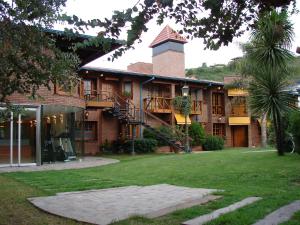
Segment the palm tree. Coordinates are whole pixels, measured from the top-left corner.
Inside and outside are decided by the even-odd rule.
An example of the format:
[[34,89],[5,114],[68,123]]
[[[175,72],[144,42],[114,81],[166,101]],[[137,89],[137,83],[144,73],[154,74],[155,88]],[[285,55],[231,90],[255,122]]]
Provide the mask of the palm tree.
[[249,105],[253,114],[260,116],[266,114],[270,119],[271,117],[275,129],[277,150],[279,155],[284,155],[283,137],[282,122],[283,114],[291,108],[293,99],[287,91],[289,80],[288,78],[290,73],[288,65],[293,58],[292,53],[288,50],[291,46],[293,35],[293,27],[288,18],[288,13],[284,10],[280,12],[274,10],[261,15],[257,22],[256,26],[251,35],[251,40],[249,44],[245,45],[248,72],[251,76],[251,81],[249,87]]

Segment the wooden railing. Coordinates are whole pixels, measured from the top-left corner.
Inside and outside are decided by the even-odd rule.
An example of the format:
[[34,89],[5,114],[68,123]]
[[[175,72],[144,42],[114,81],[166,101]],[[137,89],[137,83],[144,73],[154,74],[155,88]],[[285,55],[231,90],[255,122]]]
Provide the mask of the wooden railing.
[[171,111],[171,98],[159,97],[149,97],[144,99],[144,109],[151,112],[162,113],[170,113]]
[[192,103],[191,114],[202,114],[202,101],[192,100]]
[[106,102],[114,102],[114,99],[115,97],[113,93],[106,91],[100,91],[98,92],[94,90],[92,91],[86,92],[84,95],[85,100],[88,101]]
[[232,105],[231,108],[231,112],[230,116],[237,117],[243,117],[248,116],[247,108],[246,105]]
[[225,110],[224,106],[212,106],[212,114],[215,115],[225,115]]

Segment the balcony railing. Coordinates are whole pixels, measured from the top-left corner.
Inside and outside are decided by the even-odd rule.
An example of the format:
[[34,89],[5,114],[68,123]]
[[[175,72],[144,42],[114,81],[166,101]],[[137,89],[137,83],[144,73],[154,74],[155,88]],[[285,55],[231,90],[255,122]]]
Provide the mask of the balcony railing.
[[246,105],[232,105],[231,110],[231,115],[229,116],[238,117],[247,117],[248,115],[247,109]]
[[191,114],[202,114],[202,101],[192,100],[192,103]]
[[212,114],[215,115],[225,115],[225,111],[224,106],[212,106]]
[[171,113],[171,98],[157,97],[149,97],[144,99],[144,109],[151,112],[160,113]]
[[86,101],[90,101],[103,102],[113,102],[114,100],[114,96],[112,92],[104,91],[96,92],[98,91],[87,91],[84,93],[84,97]]

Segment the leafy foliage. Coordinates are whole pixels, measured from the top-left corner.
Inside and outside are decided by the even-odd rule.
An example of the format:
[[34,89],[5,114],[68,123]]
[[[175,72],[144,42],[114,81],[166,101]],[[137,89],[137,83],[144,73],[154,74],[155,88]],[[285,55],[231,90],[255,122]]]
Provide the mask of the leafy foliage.
[[[150,153],[154,152],[157,147],[157,140],[148,138],[142,138],[134,140],[134,148],[136,153]],[[133,141],[131,140],[129,140],[124,143],[124,151],[127,153],[131,153],[132,151],[132,147]]]
[[54,40],[43,32],[44,29],[51,28],[52,24],[57,21],[59,10],[65,4],[66,0],[44,1],[25,1],[20,0],[14,1],[12,6],[5,1],[0,1],[0,62],[1,66],[0,71],[0,101],[4,101],[7,96],[15,92],[23,94],[28,94],[35,95],[40,86],[46,86],[49,90],[51,81],[68,85],[77,81],[77,76],[75,72],[79,61],[77,56],[71,53],[66,53],[56,48]]
[[296,151],[300,154],[300,113],[299,111],[295,111],[291,113],[289,117],[289,130],[292,134],[293,135],[293,139],[295,142],[295,147]]
[[190,96],[185,97],[183,96],[176,96],[176,97],[172,99],[172,103],[174,107],[174,109],[178,111],[184,115],[187,116],[191,113],[191,109],[192,105],[191,98]]
[[[146,129],[143,130],[143,137],[147,139],[153,139],[157,139],[157,140],[158,144],[158,146],[165,146],[169,144],[164,140],[156,138],[158,137],[152,131],[146,128]],[[165,126],[162,125],[156,128],[155,128],[158,132],[162,133],[164,136],[171,140],[173,139],[177,139],[176,135],[173,133],[172,129],[166,126]]]
[[[247,0],[243,1],[231,0],[222,0],[218,1],[212,0],[203,1],[189,0],[148,0],[140,1],[134,6],[123,11],[115,11],[111,17],[103,19],[98,18],[86,21],[75,15],[62,14],[61,10],[67,0],[54,0],[50,1],[42,0],[12,0],[11,2],[0,0],[0,88],[0,101],[4,101],[8,95],[17,92],[34,96],[41,86],[51,87],[51,82],[58,82],[68,86],[77,81],[76,71],[79,61],[77,56],[72,53],[64,53],[55,46],[55,40],[50,36],[45,35],[44,30],[52,28],[54,23],[66,23],[73,29],[66,29],[66,34],[83,33],[86,29],[96,28],[101,30],[96,37],[74,46],[72,50],[83,47],[102,46],[104,51],[109,51],[112,42],[119,38],[122,30],[128,28],[126,43],[114,53],[113,58],[119,57],[127,50],[133,47],[134,43],[141,40],[141,34],[148,30],[147,23],[155,18],[158,24],[162,24],[165,18],[173,18],[177,24],[182,26],[178,33],[185,33],[187,38],[203,38],[207,48],[215,49],[232,41],[233,37],[237,37],[254,24],[257,14],[269,10],[273,7],[286,7],[293,5],[292,9],[295,11],[296,0],[267,1],[263,0]],[[245,23],[251,26],[243,28]]]
[[287,90],[290,82],[289,77],[291,72],[288,66],[293,58],[292,54],[288,49],[291,44],[293,33],[293,28],[288,18],[288,14],[284,10],[280,12],[273,10],[273,11],[263,14],[258,21],[257,26],[252,33],[252,38],[250,43],[245,46],[246,54],[246,59],[248,62],[248,72],[251,76],[251,81],[249,87],[249,104],[253,115],[261,116],[265,113],[272,118],[276,139],[276,145],[279,155],[284,155],[284,149],[283,116],[293,105],[294,100]]
[[236,75],[236,71],[233,67],[232,69],[231,63],[227,65],[216,65],[207,67],[206,64],[204,64],[200,67],[187,69],[186,72],[186,76],[189,77],[194,77],[198,79],[210,80],[219,81],[223,81],[224,77],[227,76]]
[[188,132],[190,137],[193,139],[191,143],[192,146],[197,146],[203,144],[205,141],[205,135],[206,137],[205,131],[201,124],[197,122],[191,122],[193,123],[189,126],[189,130]]
[[210,151],[217,150],[222,150],[224,147],[224,142],[223,138],[222,138],[218,136],[208,135],[205,140],[204,144],[203,145],[204,150]]

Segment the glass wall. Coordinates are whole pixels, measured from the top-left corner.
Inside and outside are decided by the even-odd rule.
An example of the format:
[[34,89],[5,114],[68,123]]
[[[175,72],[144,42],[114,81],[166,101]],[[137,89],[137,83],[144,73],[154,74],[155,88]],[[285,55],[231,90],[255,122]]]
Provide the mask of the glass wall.
[[7,165],[14,166],[12,165],[34,164],[36,163],[37,147],[37,130],[36,128],[38,123],[37,118],[37,114],[40,111],[35,107],[31,107],[20,106],[12,112],[3,107],[0,110],[1,115],[0,116],[0,166]]
[[43,105],[42,116],[42,162],[46,163],[49,162],[49,163],[57,161],[68,161],[76,159],[76,157],[82,154],[83,150],[83,116],[84,112],[82,108],[67,106],[48,105],[44,106]]
[[6,109],[4,108],[0,108],[0,116],[1,114],[0,123],[0,165],[9,164],[10,164],[10,122],[8,116],[10,115],[5,116],[5,113],[4,113]]

